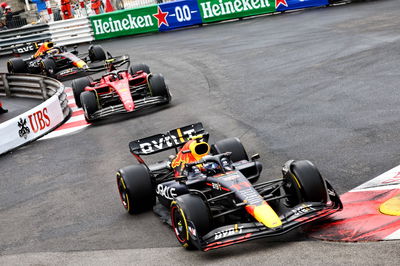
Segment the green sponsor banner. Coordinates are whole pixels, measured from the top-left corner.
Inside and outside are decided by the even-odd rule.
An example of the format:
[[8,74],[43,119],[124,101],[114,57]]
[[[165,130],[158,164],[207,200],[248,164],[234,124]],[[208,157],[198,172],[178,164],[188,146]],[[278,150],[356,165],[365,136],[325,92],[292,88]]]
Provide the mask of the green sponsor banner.
[[275,12],[275,0],[198,0],[198,2],[202,18],[203,23],[205,23],[224,20],[243,17],[248,16],[257,15],[266,13]]
[[147,7],[132,9],[124,10],[92,16],[90,18],[94,35],[95,40],[105,39],[112,38],[120,36],[138,34],[150,32],[154,32],[158,31],[158,22],[157,18],[153,16],[158,10],[157,5],[147,6]]

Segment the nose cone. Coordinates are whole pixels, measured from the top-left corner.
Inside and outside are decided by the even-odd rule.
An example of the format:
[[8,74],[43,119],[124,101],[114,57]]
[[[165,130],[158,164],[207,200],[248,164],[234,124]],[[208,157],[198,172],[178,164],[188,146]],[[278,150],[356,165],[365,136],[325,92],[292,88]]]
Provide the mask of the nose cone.
[[134,110],[134,106],[133,101],[129,101],[124,103],[124,108],[125,106],[126,111],[130,112]]
[[246,206],[246,210],[258,221],[265,225],[266,227],[270,228],[274,228],[278,227],[282,225],[282,222],[274,210],[265,202],[260,205],[257,206],[253,205],[248,205]]

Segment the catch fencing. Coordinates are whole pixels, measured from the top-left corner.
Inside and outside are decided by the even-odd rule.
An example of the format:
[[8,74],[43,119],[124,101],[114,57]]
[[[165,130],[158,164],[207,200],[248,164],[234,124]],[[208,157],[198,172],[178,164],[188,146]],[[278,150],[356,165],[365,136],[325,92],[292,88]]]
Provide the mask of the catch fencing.
[[36,42],[41,42],[51,39],[51,34],[49,30],[49,26],[45,24],[40,24],[38,25],[28,25],[20,28],[1,31],[0,34],[0,55],[4,55],[9,54],[20,52],[28,52],[35,49],[32,44]]
[[91,28],[89,19],[86,17],[78,18],[72,19],[53,22],[49,23],[49,30],[51,34],[51,38],[53,42],[54,42],[58,45],[68,45],[82,43],[86,42],[90,42],[94,40],[93,33]]
[[15,97],[24,97],[44,100],[44,102],[33,109],[4,122],[0,124],[0,155],[21,146],[31,142],[41,137],[54,129],[63,123],[70,115],[71,110],[68,105],[67,97],[64,91],[64,85],[60,82],[52,78],[38,75],[22,74],[12,74],[0,73],[0,96]]

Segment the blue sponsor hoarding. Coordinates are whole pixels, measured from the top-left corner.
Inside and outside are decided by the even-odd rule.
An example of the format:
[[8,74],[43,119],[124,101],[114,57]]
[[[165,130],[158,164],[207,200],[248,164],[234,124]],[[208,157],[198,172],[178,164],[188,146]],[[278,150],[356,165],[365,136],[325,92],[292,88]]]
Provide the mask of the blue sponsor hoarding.
[[159,26],[159,31],[165,31],[172,30],[178,28],[190,26],[199,24],[203,24],[198,6],[198,2],[195,0],[182,0],[184,1],[179,1],[160,4],[159,7],[157,16],[159,16]]
[[329,4],[328,0],[275,0],[275,3],[276,11],[280,11],[279,12],[287,10],[298,9],[312,7],[325,6]]

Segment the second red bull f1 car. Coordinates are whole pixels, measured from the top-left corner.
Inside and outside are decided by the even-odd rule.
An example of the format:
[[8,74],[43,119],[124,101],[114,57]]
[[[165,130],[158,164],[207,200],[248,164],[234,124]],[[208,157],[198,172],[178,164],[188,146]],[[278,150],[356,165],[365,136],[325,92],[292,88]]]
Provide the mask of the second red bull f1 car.
[[129,55],[125,55],[113,57],[110,53],[105,51],[100,45],[91,45],[89,48],[87,53],[79,54],[77,49],[69,51],[63,46],[57,46],[52,42],[44,42],[31,57],[24,59],[18,57],[8,60],[7,67],[9,73],[22,73],[41,74],[61,80],[65,80],[81,76],[85,76],[102,71],[104,71],[108,69],[110,63],[117,67],[130,63]]
[[[291,160],[285,163],[282,169],[283,178],[260,183],[256,183],[260,176],[262,167],[257,154],[250,158],[238,138],[230,138],[218,141],[210,147],[208,143],[208,136],[200,122],[161,134],[133,141],[129,145],[132,153],[138,161],[140,165],[130,165],[117,171],[117,185],[123,205],[129,213],[134,214],[152,209],[167,223],[171,225],[180,244],[186,248],[206,251],[231,245],[254,239],[284,234],[298,227],[334,213],[342,209],[341,200],[329,182],[323,178],[317,168],[307,160]],[[155,164],[147,165],[140,156],[158,153],[170,149],[176,149],[176,155]]]

